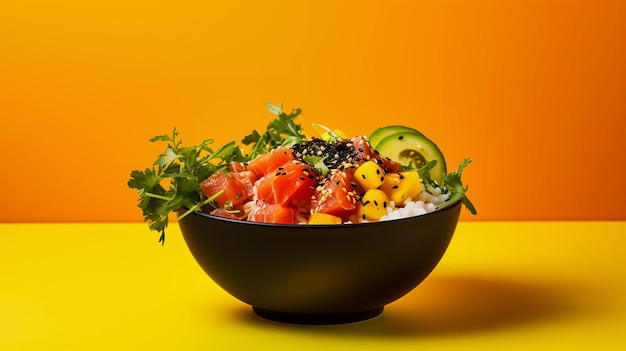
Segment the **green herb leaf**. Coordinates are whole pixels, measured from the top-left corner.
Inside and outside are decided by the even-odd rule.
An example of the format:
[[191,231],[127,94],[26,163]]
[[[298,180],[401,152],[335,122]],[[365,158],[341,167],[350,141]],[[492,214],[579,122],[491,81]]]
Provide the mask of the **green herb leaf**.
[[152,142],[160,141],[167,142],[173,142],[176,137],[177,137],[178,133],[176,129],[177,128],[174,128],[172,134],[172,136],[166,135],[168,134],[156,136],[150,139],[149,141]]
[[253,159],[257,156],[280,146],[290,147],[305,140],[306,138],[302,131],[301,125],[295,123],[293,120],[301,114],[301,109],[295,109],[289,114],[284,113],[282,109],[282,103],[278,106],[267,103],[268,110],[272,113],[278,116],[270,121],[267,126],[266,130],[263,134],[259,134],[256,130],[242,140],[242,143],[246,144],[255,143],[249,155],[249,159]]
[[160,155],[154,163],[154,165],[158,166],[163,167],[169,163],[173,162],[176,159],[180,157],[181,156],[177,154],[172,147],[168,145],[168,146],[165,151],[164,154]]
[[228,163],[241,153],[236,141],[233,140],[217,149],[213,154],[208,157],[208,160],[220,159]]
[[253,130],[250,134],[246,136],[242,139],[242,143],[245,145],[249,145],[258,142],[261,137],[257,130]]
[[327,166],[324,162],[324,161],[328,156],[329,155],[323,156],[305,155],[303,158],[304,161],[315,169],[316,174],[320,175],[324,175],[328,174],[329,170]]
[[266,104],[266,108],[267,108],[269,112],[275,115],[279,115],[283,114],[283,110],[282,107],[283,105],[281,101],[279,105],[274,105],[268,102]]
[[449,173],[443,177],[443,186],[450,189],[451,195],[446,203],[451,203],[455,202],[460,199],[464,205],[472,214],[476,215],[477,212],[474,206],[467,196],[466,194],[468,187],[466,186],[464,187],[461,180],[462,172],[472,161],[468,158],[462,161],[459,165],[456,171]]
[[[431,179],[430,174],[430,170],[434,168],[437,164],[437,160],[432,160],[428,162],[421,168],[417,169],[417,171],[421,179],[430,184],[437,184]],[[412,165],[413,161],[410,161],[409,165],[405,168],[401,166],[401,170],[415,170]]]

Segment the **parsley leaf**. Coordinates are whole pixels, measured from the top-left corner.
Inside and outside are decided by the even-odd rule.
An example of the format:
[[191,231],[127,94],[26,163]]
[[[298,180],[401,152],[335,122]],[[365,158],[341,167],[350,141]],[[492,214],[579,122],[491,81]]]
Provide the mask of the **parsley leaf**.
[[176,128],[171,133],[153,137],[148,141],[167,143],[163,153],[159,155],[150,168],[143,170],[133,170],[127,183],[129,188],[136,189],[139,197],[137,206],[142,210],[144,221],[148,223],[150,229],[161,233],[159,242],[163,244],[170,213],[186,209],[178,218],[180,220],[192,212],[200,210],[206,205],[214,206],[214,201],[223,191],[208,198],[202,193],[200,183],[216,172],[228,172],[227,166],[233,161],[244,162],[279,146],[289,146],[299,143],[305,139],[301,126],[293,120],[301,114],[299,107],[288,114],[283,112],[282,103],[278,106],[267,103],[267,109],[277,117],[268,123],[266,130],[262,135],[255,130],[242,140],[243,145],[252,145],[252,153],[244,156],[240,145],[234,140],[227,143],[214,150],[209,146],[215,141],[211,139],[203,140],[200,144],[192,146],[184,146]]
[[132,171],[127,185],[131,188],[137,190],[139,197],[138,205],[142,210],[144,221],[149,223],[149,229],[162,233],[158,242],[164,243],[165,237],[165,230],[169,223],[169,214],[183,208],[195,208],[204,201],[200,186],[200,182],[219,170],[226,167],[231,161],[244,159],[236,143],[233,141],[221,147],[214,152],[208,145],[213,143],[213,139],[208,139],[195,146],[182,147],[182,140],[178,138],[178,132],[175,127],[171,135],[160,135],[149,140],[153,142],[163,142],[167,143],[165,150],[154,162],[151,168]]

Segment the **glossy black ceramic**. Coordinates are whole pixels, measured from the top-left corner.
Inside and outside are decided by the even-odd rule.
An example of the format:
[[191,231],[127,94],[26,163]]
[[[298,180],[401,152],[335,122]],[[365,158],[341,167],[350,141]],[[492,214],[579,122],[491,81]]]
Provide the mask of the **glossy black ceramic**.
[[179,222],[183,236],[194,258],[211,279],[234,297],[252,306],[255,313],[263,317],[282,322],[306,324],[333,324],[359,321],[374,317],[383,311],[384,306],[398,299],[412,290],[429,275],[441,259],[449,244],[457,225],[461,206],[461,202],[429,214],[400,220],[350,225],[276,225],[224,219],[201,213],[191,214]]

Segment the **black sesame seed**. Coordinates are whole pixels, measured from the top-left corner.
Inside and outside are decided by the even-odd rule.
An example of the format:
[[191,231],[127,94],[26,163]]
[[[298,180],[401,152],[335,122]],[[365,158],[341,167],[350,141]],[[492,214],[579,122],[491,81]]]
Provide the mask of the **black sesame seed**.
[[303,181],[307,178],[304,177],[299,177],[299,180]]
[[[325,141],[319,138],[312,138],[312,139],[304,141],[291,147],[296,158],[300,162],[314,166],[304,160],[305,155],[318,155],[323,158],[323,162],[330,171],[325,174],[314,174],[318,180],[318,184],[323,184],[329,179],[338,171],[355,168],[359,166],[366,159],[357,156],[368,152],[368,146],[359,146],[345,140],[330,142]],[[380,164],[381,162],[375,158],[367,157]]]
[[375,199],[374,202],[375,206],[377,206],[378,208],[379,205],[377,201]]
[[386,208],[387,207],[387,203],[385,200],[383,203],[383,207]]
[[393,187],[392,185],[392,189],[397,189],[400,187],[398,185],[394,185]]
[[367,179],[366,178],[365,174],[361,174],[361,176],[363,179]]
[[380,169],[377,169],[376,172],[379,176],[381,172],[380,173]]
[[401,135],[401,136],[398,137],[398,140],[401,140],[405,137]]
[[382,181],[380,182],[384,182],[384,176],[381,176],[380,180]]

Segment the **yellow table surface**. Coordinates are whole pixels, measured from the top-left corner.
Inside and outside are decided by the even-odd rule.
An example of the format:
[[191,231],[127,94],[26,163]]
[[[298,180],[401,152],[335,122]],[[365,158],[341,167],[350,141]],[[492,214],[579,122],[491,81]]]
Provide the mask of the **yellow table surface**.
[[165,247],[157,243],[157,235],[142,224],[0,224],[0,350],[227,350],[550,350],[626,350],[626,222],[461,222],[447,252],[439,265],[423,283],[403,298],[387,306],[381,316],[364,322],[332,326],[299,326],[266,321],[253,314],[250,307],[226,294],[202,272],[188,252],[176,224],[170,226]]

